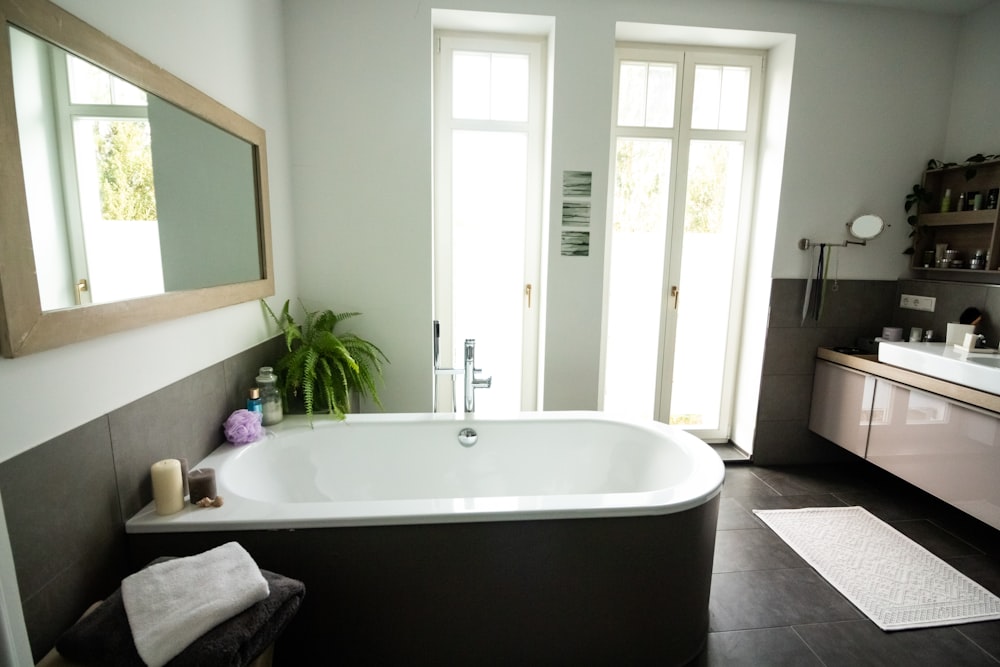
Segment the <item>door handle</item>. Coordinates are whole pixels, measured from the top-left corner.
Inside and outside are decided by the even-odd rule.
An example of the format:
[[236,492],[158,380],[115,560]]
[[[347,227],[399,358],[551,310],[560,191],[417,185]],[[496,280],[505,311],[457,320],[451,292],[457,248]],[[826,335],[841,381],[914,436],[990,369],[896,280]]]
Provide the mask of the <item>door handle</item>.
[[530,283],[525,285],[525,292],[527,299],[527,306],[529,310],[531,307],[531,302],[532,286]]
[[674,310],[678,310],[679,294],[679,287],[675,285],[671,287],[670,295],[674,301],[673,306]]
[[88,291],[89,287],[88,282],[86,278],[82,278],[77,281],[74,287],[75,287],[75,299],[76,305],[82,305],[82,292]]

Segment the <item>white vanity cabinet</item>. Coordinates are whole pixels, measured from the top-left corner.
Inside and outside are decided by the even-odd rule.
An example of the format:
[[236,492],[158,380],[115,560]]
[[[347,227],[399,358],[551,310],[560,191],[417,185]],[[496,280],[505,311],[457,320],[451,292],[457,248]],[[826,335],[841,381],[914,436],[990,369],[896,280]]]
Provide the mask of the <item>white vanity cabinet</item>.
[[809,425],[810,430],[861,457],[866,457],[871,410],[874,398],[876,379],[871,375],[826,361],[817,360],[814,373],[814,380]]
[[884,379],[878,379],[876,388],[875,403],[868,441],[867,460],[991,525],[1000,527],[1000,419],[998,415]]
[[849,357],[822,350],[816,361],[809,427],[812,431],[990,525],[1000,528],[1000,397],[938,380],[862,357]]

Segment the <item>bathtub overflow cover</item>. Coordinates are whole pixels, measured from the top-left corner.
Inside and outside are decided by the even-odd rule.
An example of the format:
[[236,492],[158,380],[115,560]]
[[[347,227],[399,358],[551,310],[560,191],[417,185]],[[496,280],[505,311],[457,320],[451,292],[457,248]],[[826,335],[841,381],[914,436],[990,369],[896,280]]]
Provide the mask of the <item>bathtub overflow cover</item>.
[[465,447],[470,447],[476,444],[478,437],[477,432],[471,428],[463,428],[458,435],[458,439],[460,444]]

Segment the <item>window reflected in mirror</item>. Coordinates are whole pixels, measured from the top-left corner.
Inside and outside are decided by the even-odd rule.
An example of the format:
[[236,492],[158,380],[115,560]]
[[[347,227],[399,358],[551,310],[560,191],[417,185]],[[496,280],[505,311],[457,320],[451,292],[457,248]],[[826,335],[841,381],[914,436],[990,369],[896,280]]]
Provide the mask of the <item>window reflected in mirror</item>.
[[32,242],[42,311],[121,301],[163,293],[259,280],[264,277],[258,217],[253,145],[92,64],[17,28],[10,27],[14,92]]

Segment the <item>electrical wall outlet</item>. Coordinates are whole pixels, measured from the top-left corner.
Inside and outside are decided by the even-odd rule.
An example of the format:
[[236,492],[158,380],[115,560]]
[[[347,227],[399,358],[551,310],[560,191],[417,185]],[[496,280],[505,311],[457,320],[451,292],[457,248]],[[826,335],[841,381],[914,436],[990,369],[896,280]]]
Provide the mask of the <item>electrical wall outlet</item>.
[[931,312],[934,312],[936,300],[935,297],[922,296],[903,294],[900,300],[900,308]]

